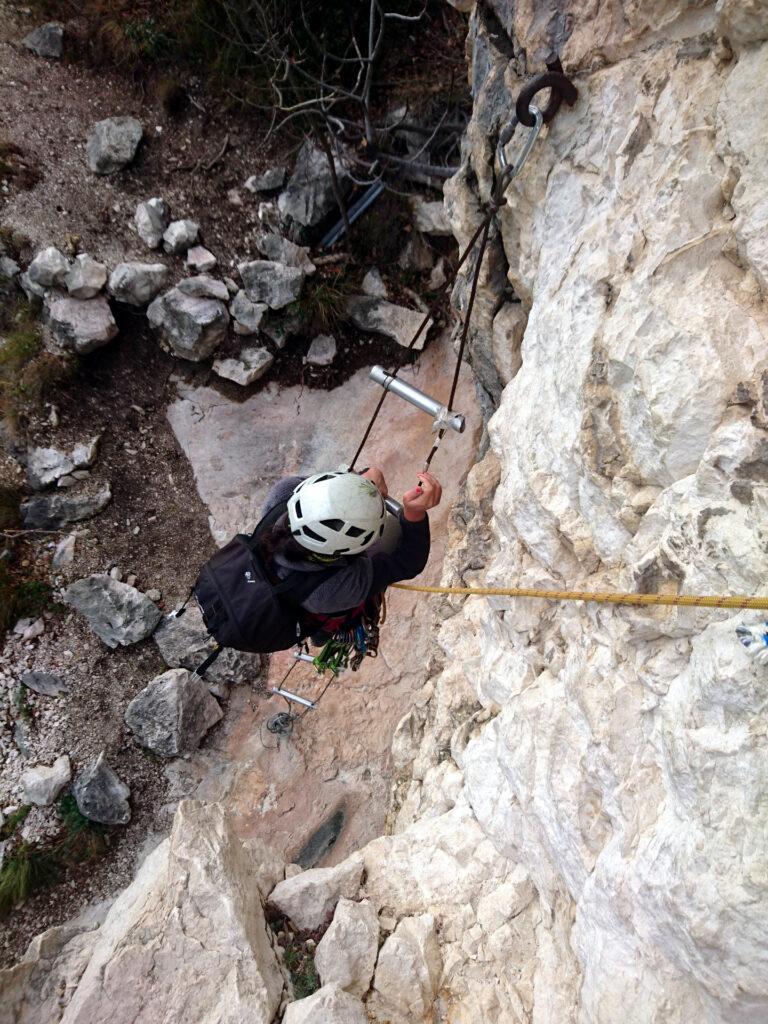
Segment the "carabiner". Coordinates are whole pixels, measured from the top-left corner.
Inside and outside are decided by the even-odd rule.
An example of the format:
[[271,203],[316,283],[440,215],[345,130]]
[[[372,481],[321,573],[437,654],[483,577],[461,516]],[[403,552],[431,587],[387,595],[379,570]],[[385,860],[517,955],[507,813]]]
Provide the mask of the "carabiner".
[[497,148],[497,155],[500,167],[499,181],[497,186],[500,195],[509,184],[522,170],[527,160],[544,123],[543,114],[535,104],[530,104],[528,109],[534,119],[534,124],[531,128],[527,139],[520,154],[514,164],[510,165],[504,151],[506,143],[500,142]]

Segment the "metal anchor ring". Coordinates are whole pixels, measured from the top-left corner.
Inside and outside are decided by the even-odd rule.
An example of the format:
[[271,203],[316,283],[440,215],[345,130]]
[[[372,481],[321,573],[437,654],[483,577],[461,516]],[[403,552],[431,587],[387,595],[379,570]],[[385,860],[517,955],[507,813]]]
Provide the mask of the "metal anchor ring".
[[537,76],[528,83],[521,91],[516,102],[515,110],[517,121],[527,127],[532,128],[535,123],[533,112],[531,105],[534,98],[538,93],[546,89],[551,89],[551,95],[548,103],[542,114],[544,123],[549,123],[555,116],[564,100],[570,107],[574,104],[578,96],[578,91],[571,81],[560,71],[551,70]]

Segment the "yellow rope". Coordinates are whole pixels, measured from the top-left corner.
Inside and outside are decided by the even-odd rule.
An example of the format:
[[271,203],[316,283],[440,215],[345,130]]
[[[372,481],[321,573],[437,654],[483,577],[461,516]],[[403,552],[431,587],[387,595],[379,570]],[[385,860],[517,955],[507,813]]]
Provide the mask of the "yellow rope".
[[492,596],[505,596],[525,598],[539,598],[558,601],[584,601],[600,603],[643,606],[654,605],[768,610],[768,596],[712,596],[690,595],[636,594],[625,593],[552,590],[521,588],[473,588],[426,586],[398,583],[392,586],[402,590],[436,594]]

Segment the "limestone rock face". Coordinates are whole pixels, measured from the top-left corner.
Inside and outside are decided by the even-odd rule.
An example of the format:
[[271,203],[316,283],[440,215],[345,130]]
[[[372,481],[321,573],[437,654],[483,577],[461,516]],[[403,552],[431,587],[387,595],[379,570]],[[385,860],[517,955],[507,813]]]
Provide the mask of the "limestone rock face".
[[324,986],[334,982],[346,991],[361,997],[367,992],[370,985],[378,953],[379,927],[376,911],[369,901],[355,902],[342,897],[337,905],[332,922],[317,947],[315,955],[315,965]]
[[[264,918],[257,851],[246,849],[235,835],[222,807],[184,800],[177,811],[171,835],[146,858],[132,884],[115,900],[99,928],[80,933],[70,925],[68,944],[55,928],[34,941],[22,967],[28,979],[23,1000],[30,1015],[21,1020],[56,1020],[66,1024],[84,1021],[117,1024],[180,1024],[191,1019],[217,1021],[223,1024],[272,1024],[283,995],[283,978]],[[21,1002],[12,972],[0,972],[0,985]],[[47,994],[55,983],[59,1001],[56,1016],[45,1016]],[[43,942],[49,957],[44,966],[33,946]]]
[[[763,593],[768,569],[762,509],[768,500],[765,431],[766,274],[765,131],[750,96],[768,66],[768,13],[764,4],[690,3],[603,6],[590,17],[566,2],[556,25],[533,5],[496,1],[493,20],[478,4],[469,23],[475,112],[467,134],[467,168],[445,186],[451,225],[463,244],[478,224],[491,186],[492,126],[507,123],[519,86],[507,46],[536,62],[555,47],[579,78],[579,101],[559,114],[508,191],[481,281],[471,360],[498,409],[488,430],[500,477],[491,512],[467,490],[458,507],[465,528],[450,557],[445,581],[510,586],[719,594]],[[441,974],[435,1019],[610,1024],[758,1021],[768,1014],[768,950],[762,933],[768,882],[758,862],[768,790],[766,676],[737,643],[734,627],[766,617],[689,609],[670,610],[477,598],[441,605],[443,668],[409,711],[397,734],[396,832],[364,847],[367,899],[396,919],[431,912],[440,922]],[[466,277],[453,292],[460,311],[466,303]]]
[[336,867],[311,869],[280,882],[270,895],[269,900],[300,929],[315,929],[324,923],[341,897],[353,897],[357,894],[364,865],[359,857],[354,856]]

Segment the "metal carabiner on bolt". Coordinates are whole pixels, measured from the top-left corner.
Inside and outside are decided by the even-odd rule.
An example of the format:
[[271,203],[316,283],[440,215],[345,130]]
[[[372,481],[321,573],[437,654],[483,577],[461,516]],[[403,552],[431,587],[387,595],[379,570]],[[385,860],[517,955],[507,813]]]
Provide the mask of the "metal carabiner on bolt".
[[500,173],[497,187],[500,193],[504,191],[511,181],[520,174],[527,160],[544,123],[544,116],[538,107],[534,104],[530,104],[528,109],[534,120],[534,124],[530,129],[528,137],[516,161],[510,165],[505,154],[505,147],[512,137],[508,132],[497,147],[497,155],[500,167]]

